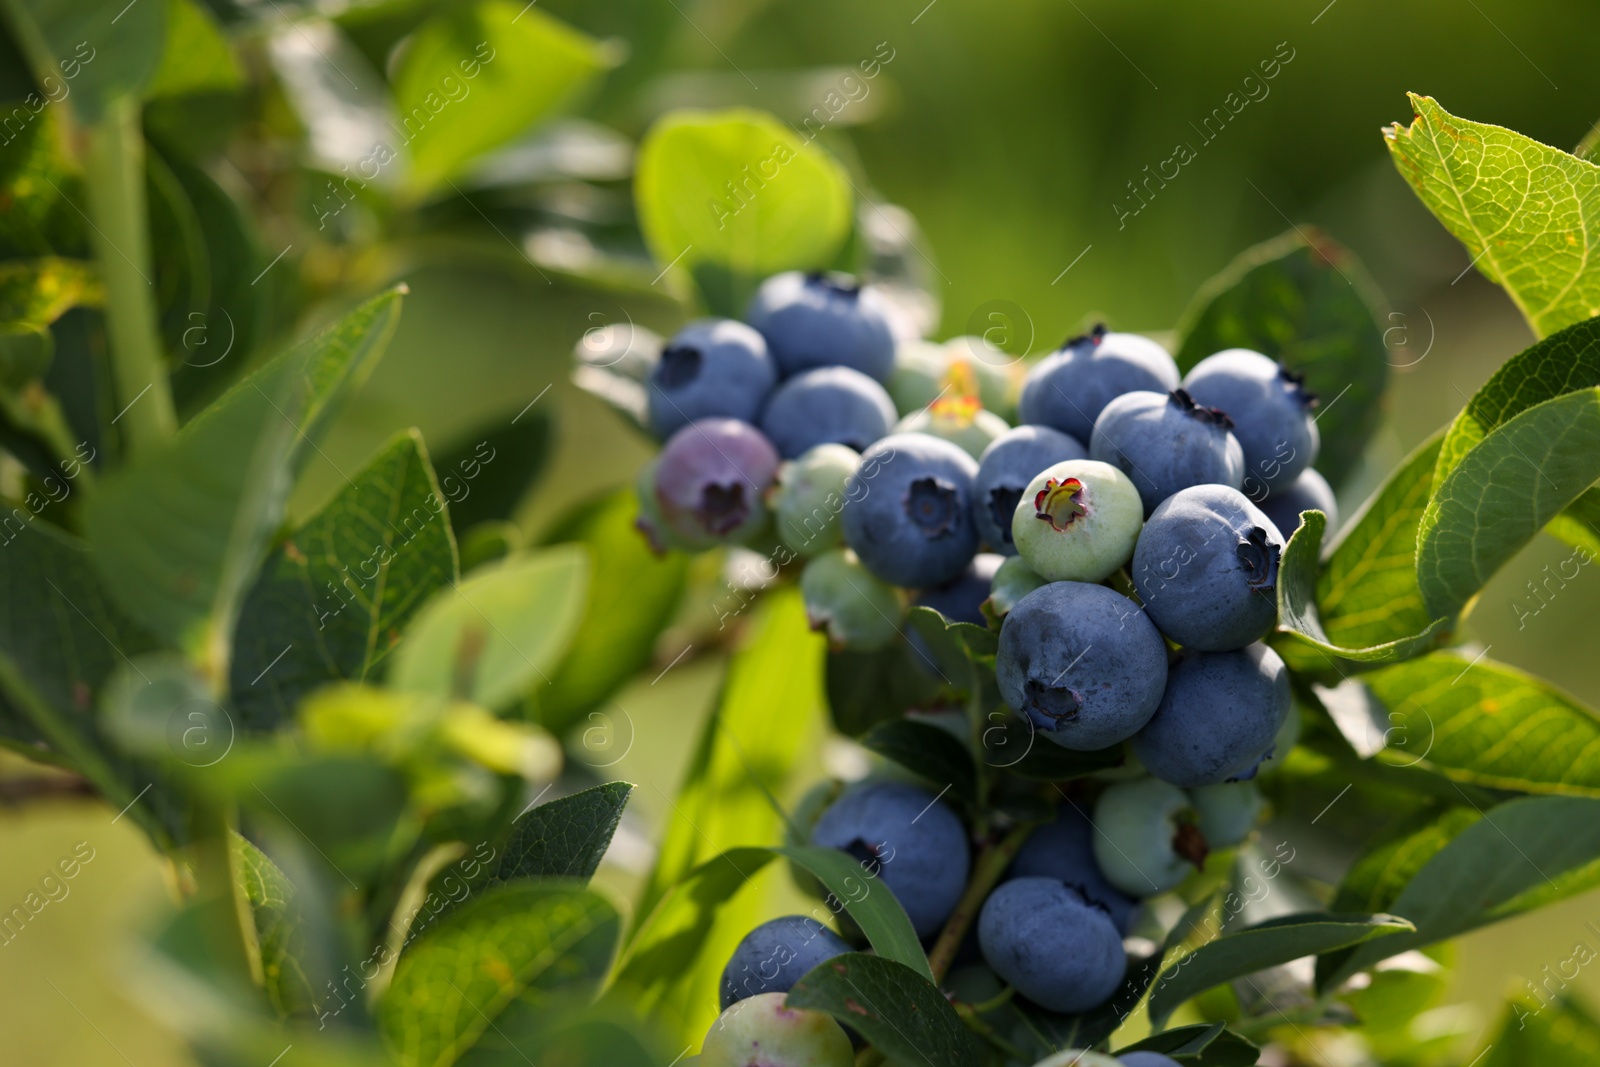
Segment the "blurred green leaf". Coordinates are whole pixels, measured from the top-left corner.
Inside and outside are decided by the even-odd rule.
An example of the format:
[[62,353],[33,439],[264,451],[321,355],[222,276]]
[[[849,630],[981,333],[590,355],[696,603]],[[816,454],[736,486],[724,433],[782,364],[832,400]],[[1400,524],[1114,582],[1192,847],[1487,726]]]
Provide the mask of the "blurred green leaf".
[[587,1001],[606,974],[620,929],[620,917],[603,898],[585,889],[561,884],[521,883],[488,889],[417,939],[400,958],[391,983],[377,1006],[378,1027],[397,1062],[408,1067],[449,1067],[495,1027],[521,1028],[528,1019],[572,1001]]
[[851,193],[845,172],[830,156],[767,113],[744,109],[717,112],[678,111],[667,114],[654,125],[640,146],[634,194],[642,230],[656,262],[686,267],[694,273],[710,308],[717,314],[737,314],[761,278],[785,269],[820,269],[830,264],[851,228]]
[[85,508],[85,529],[109,590],[123,606],[169,639],[186,643],[220,669],[226,662],[218,646],[231,630],[236,604],[255,574],[268,539],[280,521],[295,468],[344,395],[371,370],[397,323],[401,290],[394,290],[367,302],[330,329],[271,360],[168,439],[103,481]]
[[[1524,797],[1498,804],[1460,831],[1421,865],[1386,910],[1415,924],[1415,933],[1400,933],[1356,948],[1328,975],[1319,969],[1319,986],[1332,989],[1353,974],[1389,956],[1446,939],[1572,895],[1600,883],[1600,800],[1572,797]],[[1407,838],[1425,849],[1440,835],[1423,830],[1421,838]]]
[[1153,1023],[1160,1027],[1182,1003],[1216,985],[1298,959],[1413,930],[1411,923],[1393,916],[1307,912],[1278,917],[1222,936],[1172,960],[1155,980],[1149,998],[1149,1012]]
[[185,836],[182,809],[165,786],[150,789],[141,803],[133,803],[158,774],[153,767],[124,758],[102,734],[95,712],[98,696],[110,676],[134,657],[155,647],[155,639],[113,604],[96,575],[86,545],[35,518],[16,529],[14,514],[4,529],[5,543],[0,546],[0,689],[7,705],[24,717],[57,755],[94,783],[110,805],[133,805],[128,812],[163,847]]
[[191,323],[203,315],[211,300],[211,271],[210,254],[200,220],[186,192],[160,153],[152,150],[145,155],[147,204],[153,291],[163,343],[168,351],[178,350]]
[[640,895],[635,914],[648,915],[669,889],[690,871],[719,852],[740,845],[778,839],[783,823],[771,800],[789,784],[797,759],[819,723],[821,640],[811,633],[797,588],[775,590],[761,600],[742,648],[731,658],[716,710],[707,718],[673,805],[674,813],[663,833],[656,866]]
[[595,565],[590,595],[569,653],[552,677],[552,685],[535,693],[539,721],[554,734],[562,735],[586,712],[617,692],[650,664],[658,637],[672,620],[683,597],[690,558],[680,552],[656,556],[635,526],[639,506],[632,490],[623,489],[580,508],[546,535],[546,543],[574,542],[583,545]]
[[[41,481],[53,473],[59,482],[64,463],[80,456],[77,439],[57,398],[44,387],[42,380],[50,369],[55,346],[50,326],[74,306],[99,303],[104,297],[97,277],[90,264],[58,256],[0,263],[0,432],[0,441],[30,464]],[[30,458],[24,440],[36,446],[37,454]]]
[[303,1012],[315,1005],[316,997],[308,977],[302,969],[300,957],[305,948],[299,910],[294,900],[294,886],[274,862],[248,840],[236,833],[230,835],[234,862],[245,898],[250,907],[259,945],[266,992],[278,1014],[284,1017]]
[[895,961],[858,953],[848,953],[820,964],[796,982],[785,999],[786,1006],[824,1012],[856,1030],[883,1054],[908,1063],[926,1063],[936,1067],[961,1067],[978,1061],[977,1037],[967,1028],[938,987],[917,971]]
[[1570,993],[1553,993],[1546,999],[1521,993],[1507,1001],[1505,1018],[1473,1063],[1486,1067],[1586,1067],[1600,1061],[1600,1019]]
[[366,681],[400,640],[400,635],[429,596],[457,582],[456,558],[445,505],[417,431],[403,432],[270,556],[242,604],[230,669],[232,703],[246,731],[268,731],[290,722],[302,697],[333,680]]
[[31,67],[36,82],[48,91],[65,83],[71,109],[86,123],[100,122],[112,102],[141,92],[156,75],[165,47],[167,4],[151,2],[128,4],[123,0],[3,0],[0,6]]
[[144,120],[147,133],[165,149],[190,157],[222,150],[243,113],[243,76],[230,45],[210,11],[194,0],[167,0],[166,43],[160,66],[146,92]]
[[[93,267],[87,262],[54,256],[0,263],[0,322],[19,323],[48,326],[73,306],[95,304],[103,300],[103,291]],[[6,383],[17,384],[9,372],[4,375]]]
[[735,945],[758,920],[745,905],[750,895],[738,891],[776,858],[785,858],[814,875],[833,896],[827,907],[815,905],[809,914],[819,922],[827,921],[829,907],[845,909],[881,958],[896,962],[931,982],[926,956],[904,911],[892,893],[884,891],[854,858],[839,850],[808,846],[765,848],[751,846],[727,850],[688,872],[640,922],[619,964],[615,985],[639,1010],[668,1022],[686,1039],[700,1038],[716,1016],[721,973]]
[[492,709],[504,708],[531,686],[549,684],[550,672],[567,646],[580,618],[590,569],[586,554],[578,547],[564,546],[506,559],[487,566],[429,600],[407,631],[389,673],[389,683],[397,688],[465,699]]
[[60,118],[44,104],[44,97],[34,97],[26,112],[32,113],[36,103],[38,110],[13,138],[0,145],[0,194],[5,197],[6,210],[0,213],[0,259],[58,256],[87,261],[91,257],[87,223],[75,206],[84,204],[81,179],[62,151]]
[[977,773],[972,755],[967,746],[949,732],[937,726],[906,719],[900,719],[878,724],[859,740],[863,746],[899,764],[941,789],[948,786],[956,796],[970,803],[976,800]]
[[514,820],[492,880],[498,882],[555,877],[576,879],[585,883],[594,874],[614,835],[633,786],[624,782],[609,782],[532,808]]
[[1321,541],[1326,525],[1326,514],[1320,511],[1305,512],[1301,525],[1291,536],[1282,554],[1278,576],[1279,630],[1291,636],[1274,647],[1292,647],[1291,661],[1298,665],[1321,660],[1317,667],[1330,667],[1343,673],[1335,659],[1353,663],[1390,663],[1408,659],[1431,647],[1448,620],[1435,620],[1416,633],[1367,647],[1353,648],[1334,644],[1324,630],[1315,606]]
[[1547,525],[1544,531],[1570,545],[1588,552],[1590,557],[1582,562],[1587,563],[1600,556],[1600,489],[1591,488],[1580,495]]
[[1499,568],[1513,556],[1553,518],[1600,478],[1600,389],[1585,388],[1530,407],[1494,429],[1473,447],[1436,487],[1418,528],[1417,574],[1425,605],[1438,617],[1452,614],[1466,606]]
[[1465,806],[1450,806],[1445,808],[1429,807],[1403,819],[1396,825],[1381,832],[1346,872],[1338,887],[1332,906],[1335,910],[1381,912],[1392,907],[1402,891],[1429,860],[1459,834],[1482,817],[1480,812]]
[[1151,1051],[1166,1055],[1186,1067],[1252,1067],[1259,1061],[1260,1049],[1245,1038],[1226,1029],[1221,1022],[1171,1028],[1117,1050],[1118,1058],[1135,1051]]
[[1415,743],[1389,751],[1393,760],[1407,766],[1420,764],[1452,779],[1490,788],[1524,792],[1600,796],[1600,716],[1547,682],[1493,661],[1440,652],[1370,674],[1362,679],[1387,709],[1389,727]]
[[1389,126],[1384,132],[1395,165],[1425,204],[1466,247],[1482,275],[1503,287],[1539,337],[1600,314],[1600,177],[1600,167],[1506,129],[1453,117],[1429,97],[1408,94],[1417,117],[1409,127]]
[[485,522],[513,519],[519,504],[542,475],[552,449],[550,421],[543,413],[526,409],[509,422],[500,421],[472,433],[437,453],[435,464],[438,480],[450,504],[451,524],[458,535]]
[[606,57],[600,43],[537,9],[507,0],[479,0],[471,6],[448,8],[433,17],[404,42],[393,81],[396,107],[411,156],[410,185],[418,191],[428,190],[459,174],[471,160],[511,140],[548,115],[606,67]]
[[1182,339],[1175,357],[1185,372],[1204,357],[1231,347],[1262,352],[1306,377],[1308,387],[1321,398],[1325,413],[1317,416],[1322,440],[1316,466],[1336,487],[1353,471],[1382,415],[1382,401],[1390,363],[1375,309],[1382,303],[1363,267],[1348,250],[1318,230],[1298,228],[1247,250],[1198,292],[1176,330]]

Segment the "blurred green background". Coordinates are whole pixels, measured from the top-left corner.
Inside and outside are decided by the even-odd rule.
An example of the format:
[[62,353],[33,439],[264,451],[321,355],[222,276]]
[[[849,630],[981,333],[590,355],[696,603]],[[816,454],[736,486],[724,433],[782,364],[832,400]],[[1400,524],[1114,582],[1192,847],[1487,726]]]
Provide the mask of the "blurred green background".
[[[1123,330],[1169,330],[1197,287],[1246,247],[1300,223],[1320,225],[1364,260],[1389,302],[1394,374],[1385,425],[1366,471],[1340,502],[1348,515],[1381,472],[1450,416],[1497,365],[1532,339],[1507,297],[1468,268],[1468,254],[1431,219],[1389,164],[1379,127],[1411,118],[1405,91],[1434,95],[1452,112],[1571,148],[1600,117],[1600,67],[1594,55],[1595,7],[1580,0],[1379,3],[1374,0],[1255,0],[1208,8],[1070,0],[890,0],[878,4],[664,0],[545,0],[540,9],[617,44],[622,61],[602,85],[591,113],[633,139],[667,106],[751,104],[798,123],[859,61],[890,56],[878,77],[830,123],[821,140],[847,164],[864,201],[904,207],[920,230],[918,262],[941,306],[941,336],[983,331],[998,307],[1018,334],[1007,347],[1044,350],[1097,314]],[[566,384],[571,347],[588,326],[624,318],[669,330],[681,312],[644,279],[606,289],[577,282],[491,239],[467,249],[442,242],[394,242],[366,272],[407,279],[413,291],[391,351],[309,471],[296,499],[303,514],[397,427],[415,423],[437,449],[535,400],[557,429],[549,468],[520,519],[534,532],[573,502],[630,480],[646,449],[608,410]],[[0,951],[0,996],[7,1007],[2,1061],[24,1065],[187,1063],[179,1044],[126,999],[120,980],[130,929],[150,916],[164,895],[159,867],[133,827],[94,803],[65,800],[0,811],[0,906],[15,904],[80,840],[96,851],[69,891]],[[1600,704],[1600,658],[1592,654],[1600,577],[1589,567],[1532,617],[1524,584],[1570,550],[1543,540],[1490,583],[1470,621],[1470,635],[1504,661],[1546,676],[1592,705]],[[622,886],[639,871],[718,679],[716,661],[702,661],[622,693],[632,748],[605,773],[641,783],[605,877]],[[1484,1026],[1507,990],[1600,938],[1600,892],[1470,936],[1461,943],[1455,997]],[[422,5],[405,0],[346,11],[345,25],[378,40]],[[1129,190],[1182,142],[1196,155],[1133,216]],[[1196,127],[1246,88],[1257,96],[1209,140]],[[1280,65],[1264,96],[1244,80],[1275,56]],[[273,4],[254,13],[266,23],[306,12]],[[867,216],[906,231],[913,223],[887,207]],[[1575,980],[1600,1003],[1600,969]]]

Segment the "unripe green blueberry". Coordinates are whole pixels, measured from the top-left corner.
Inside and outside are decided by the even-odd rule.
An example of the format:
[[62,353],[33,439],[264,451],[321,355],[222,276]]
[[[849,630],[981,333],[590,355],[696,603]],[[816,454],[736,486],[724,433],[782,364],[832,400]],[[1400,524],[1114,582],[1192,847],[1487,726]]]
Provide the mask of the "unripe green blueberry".
[[903,605],[897,590],[870,573],[850,549],[837,549],[812,558],[801,574],[800,587],[812,629],[825,632],[832,649],[872,650],[884,646],[898,634]]
[[1012,608],[1022,597],[1046,584],[1046,580],[1033,571],[1019,555],[1005,558],[991,581],[990,595],[979,608],[993,627],[997,628]]
[[1197,815],[1197,821],[1208,845],[1214,848],[1232,847],[1243,841],[1253,828],[1266,806],[1265,801],[1252,781],[1233,781],[1198,787],[1188,791]]
[[1143,507],[1135,484],[1118,467],[1092,460],[1070,460],[1055,464],[1038,474],[1025,490],[1012,519],[1012,535],[1019,554],[1034,572],[1049,581],[1101,582],[1130,560],[1143,522]]
[[945,379],[953,384],[960,383],[963,373],[970,373],[976,384],[976,392],[986,409],[1008,419],[1014,416],[1025,368],[1022,360],[991,344],[981,336],[965,335],[946,340],[944,347],[950,358]]
[[900,415],[908,415],[924,408],[938,398],[943,387],[942,379],[949,362],[948,354],[941,344],[924,340],[901,342],[896,350],[893,369],[886,387]]
[[769,493],[768,502],[776,517],[777,532],[784,543],[803,556],[813,556],[838,546],[842,539],[840,517],[845,499],[845,481],[859,467],[860,455],[845,445],[831,443],[815,446],[795,459],[780,465],[775,486]]
[[981,337],[958,337],[942,344],[921,340],[903,343],[896,351],[895,367],[886,386],[901,415],[910,415],[942,399],[958,396],[976,396],[984,409],[1004,418],[1014,412],[1021,381],[1021,361],[989,345]]
[[719,1016],[708,1031],[699,1058],[700,1067],[852,1067],[855,1055],[849,1039],[834,1018],[822,1013],[784,1007],[786,993],[764,993],[737,1002]]
[[990,443],[1010,429],[1004,419],[983,408],[976,396],[947,396],[901,419],[894,428],[895,433],[925,433],[954,443],[976,459]]
[[1196,823],[1191,799],[1179,788],[1152,777],[1110,785],[1095,804],[1093,850],[1104,877],[1115,887],[1139,899],[1173,888],[1204,861],[1208,843]]

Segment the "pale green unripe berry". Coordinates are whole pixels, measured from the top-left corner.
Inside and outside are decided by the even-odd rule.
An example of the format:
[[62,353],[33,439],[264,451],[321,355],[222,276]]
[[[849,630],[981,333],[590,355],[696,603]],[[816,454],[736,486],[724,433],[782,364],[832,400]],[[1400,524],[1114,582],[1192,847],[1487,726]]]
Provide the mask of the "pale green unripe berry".
[[1104,877],[1115,887],[1137,898],[1149,897],[1179,885],[1192,869],[1203,863],[1208,844],[1195,821],[1191,798],[1178,788],[1152,777],[1110,785],[1095,804],[1093,850]]
[[786,993],[764,993],[739,1001],[724,1012],[709,1028],[699,1058],[699,1067],[853,1067],[854,1053],[848,1037],[838,1023],[827,1014],[784,1007]]
[[896,637],[904,607],[898,591],[869,572],[852,551],[839,548],[811,559],[801,574],[800,587],[812,629],[825,632],[831,648],[867,651],[882,647]]
[[1053,465],[1036,476],[1024,492],[1012,519],[1012,535],[1019,554],[1034,572],[1049,581],[1101,582],[1130,560],[1143,522],[1143,506],[1135,485],[1119,468],[1094,460],[1071,460]]
[[1209,846],[1215,848],[1230,847],[1241,843],[1254,827],[1266,807],[1265,801],[1252,781],[1235,781],[1198,787],[1190,790],[1189,794],[1196,812],[1198,824]]
[[981,407],[976,397],[946,397],[901,419],[894,428],[895,433],[922,433],[950,441],[976,459],[991,442],[1008,431],[1010,427],[1003,418]]
[[785,544],[803,556],[813,556],[839,546],[842,538],[840,518],[845,500],[845,482],[859,465],[860,457],[853,449],[841,444],[822,444],[810,449],[795,459],[781,464],[776,483],[769,494],[768,503],[775,515],[778,534]]
[[1022,597],[1046,584],[1046,580],[1033,571],[1025,560],[1018,556],[1005,558],[991,581],[991,592],[980,608],[993,627],[997,627],[1011,609]]

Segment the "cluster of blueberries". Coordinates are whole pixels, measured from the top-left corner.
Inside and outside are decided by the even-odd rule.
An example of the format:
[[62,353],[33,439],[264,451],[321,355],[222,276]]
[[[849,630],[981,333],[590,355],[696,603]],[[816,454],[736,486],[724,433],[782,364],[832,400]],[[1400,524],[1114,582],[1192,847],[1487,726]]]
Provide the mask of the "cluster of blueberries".
[[[641,526],[660,549],[738,544],[770,552],[778,563],[805,560],[799,583],[813,624],[837,648],[869,650],[899,639],[907,604],[930,605],[952,620],[999,627],[996,681],[1006,704],[1044,741],[1082,752],[1126,745],[1131,756],[1083,811],[1075,802],[1033,833],[978,915],[975,947],[990,972],[1044,1010],[1081,1013],[1107,1002],[1125,976],[1123,941],[1139,900],[1175,887],[1211,848],[1241,842],[1263,809],[1252,779],[1261,764],[1295,737],[1286,665],[1263,641],[1275,622],[1278,558],[1305,509],[1335,513],[1331,488],[1312,467],[1320,442],[1304,380],[1265,355],[1237,348],[1213,354],[1182,375],[1171,355],[1152,339],[1097,328],[1027,366],[969,337],[942,344],[897,337],[892,311],[880,293],[845,276],[787,273],[766,280],[741,321],[699,320],[668,341],[645,379],[649,426],[666,443],[640,477]],[[953,808],[915,784],[871,779],[844,790],[813,823],[810,842],[850,852],[900,902],[920,937],[932,941],[950,916],[968,880],[970,835]],[[849,1063],[850,1043],[836,1024],[782,1009],[782,994],[810,968],[850,946],[813,918],[789,915],[752,930],[726,965],[723,1016],[708,1038],[701,1067],[750,1062],[738,1035],[750,1031],[770,1054],[787,1025],[836,1050],[803,1062]]]

